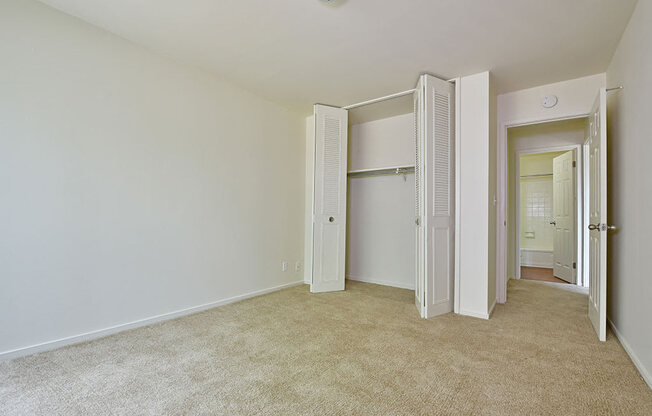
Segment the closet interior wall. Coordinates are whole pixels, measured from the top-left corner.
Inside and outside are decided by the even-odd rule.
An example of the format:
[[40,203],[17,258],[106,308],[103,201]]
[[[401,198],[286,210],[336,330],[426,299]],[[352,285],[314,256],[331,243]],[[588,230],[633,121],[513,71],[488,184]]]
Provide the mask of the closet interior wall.
[[[415,287],[415,189],[413,169],[415,162],[414,121],[411,95],[350,110],[349,126],[348,169],[350,173],[347,183],[347,224],[346,275],[348,279],[410,289]],[[389,168],[410,168],[407,173],[398,174],[394,173],[378,175],[375,171]]]

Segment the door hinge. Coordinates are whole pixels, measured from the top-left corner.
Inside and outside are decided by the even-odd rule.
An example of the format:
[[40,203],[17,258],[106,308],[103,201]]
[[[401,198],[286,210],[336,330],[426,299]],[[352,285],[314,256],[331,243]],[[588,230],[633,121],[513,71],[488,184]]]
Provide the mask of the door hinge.
[[576,161],[573,161],[572,163],[572,167],[575,168],[576,166]]
[[575,263],[574,261],[572,267],[573,265],[573,269],[576,269],[577,267],[576,261]]

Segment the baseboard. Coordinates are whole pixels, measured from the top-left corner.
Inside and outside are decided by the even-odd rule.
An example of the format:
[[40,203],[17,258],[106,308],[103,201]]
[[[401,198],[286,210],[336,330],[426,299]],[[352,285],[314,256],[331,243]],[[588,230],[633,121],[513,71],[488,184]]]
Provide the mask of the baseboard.
[[579,286],[575,284],[563,283],[552,282],[533,280],[528,280],[522,279],[525,281],[545,285],[572,292],[588,295],[589,291],[588,287]]
[[609,325],[619,341],[629,356],[635,366],[648,386],[652,389],[652,376],[644,366],[627,341],[610,319],[607,319]]
[[528,263],[521,262],[521,266],[524,267],[530,267],[543,268],[552,269],[554,268],[554,264],[540,262],[526,262]]
[[304,280],[301,280],[256,291],[200,305],[142,319],[76,335],[21,348],[0,352],[0,360],[7,360],[62,347],[103,337],[120,332],[188,315],[243,300],[299,285],[304,284]]
[[460,309],[460,315],[462,315],[477,318],[488,320],[490,316],[490,314],[489,313],[485,313],[473,311],[462,309]]
[[413,290],[415,289],[414,283],[408,284],[404,284],[406,283],[385,280],[351,275],[347,275],[346,278],[350,280],[381,285],[406,289]]
[[549,250],[532,249],[528,249],[522,248],[520,251],[520,262],[521,266],[531,267],[552,268],[554,265],[553,252]]
[[488,318],[490,318],[493,312],[497,302],[497,298],[496,300],[495,298],[492,304],[489,309],[488,316]]

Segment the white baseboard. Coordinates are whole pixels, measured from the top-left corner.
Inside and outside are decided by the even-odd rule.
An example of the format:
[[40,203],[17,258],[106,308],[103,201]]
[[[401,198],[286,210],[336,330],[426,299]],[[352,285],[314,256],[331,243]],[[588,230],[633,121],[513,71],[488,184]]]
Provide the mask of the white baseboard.
[[486,313],[485,312],[481,312],[473,311],[465,309],[460,309],[459,315],[460,314],[461,315],[488,320],[493,312],[497,302],[497,299],[494,299],[491,305]]
[[350,280],[381,285],[413,290],[415,290],[414,282],[408,284],[401,282],[385,280],[366,277],[357,276],[353,275],[347,275],[346,278]]
[[297,282],[293,282],[264,289],[204,304],[134,321],[76,335],[54,340],[16,349],[0,352],[0,360],[7,360],[33,354],[99,338],[127,330],[141,327],[195,313],[269,293],[283,289],[299,285],[304,284],[303,280]]
[[462,309],[460,309],[460,315],[462,315],[477,318],[488,320],[490,316],[490,314],[489,313],[485,313],[473,311]]
[[549,268],[553,268],[554,264],[554,259],[552,251],[545,250],[531,249],[526,249],[522,248],[520,251],[520,256],[521,266]]
[[525,280],[528,282],[545,285],[558,288],[567,291],[588,295],[589,291],[588,287],[579,286],[575,284],[563,283],[552,282],[532,280]]
[[497,302],[497,298],[496,300],[495,298],[492,304],[489,309],[488,316],[488,318],[490,318],[493,312]]
[[644,380],[652,390],[652,376],[644,366],[627,341],[610,319],[607,319],[610,327],[636,367]]

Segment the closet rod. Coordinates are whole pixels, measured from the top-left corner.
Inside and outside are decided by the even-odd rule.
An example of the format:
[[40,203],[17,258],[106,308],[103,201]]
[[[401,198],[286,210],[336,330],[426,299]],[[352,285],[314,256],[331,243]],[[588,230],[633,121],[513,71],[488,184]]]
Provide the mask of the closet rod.
[[415,167],[410,166],[408,167],[387,168],[372,170],[356,171],[350,172],[347,174],[349,178],[356,177],[376,176],[383,175],[403,175],[415,172]]
[[552,172],[551,174],[541,174],[523,175],[519,177],[521,178],[538,177],[540,177],[553,176]]
[[412,93],[417,89],[412,89],[408,90],[381,97],[350,105],[342,107],[343,109],[348,110],[359,107],[395,98],[407,95]]

